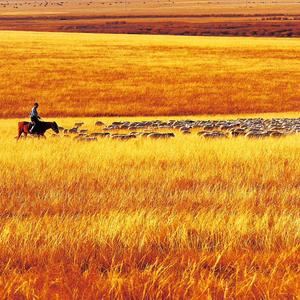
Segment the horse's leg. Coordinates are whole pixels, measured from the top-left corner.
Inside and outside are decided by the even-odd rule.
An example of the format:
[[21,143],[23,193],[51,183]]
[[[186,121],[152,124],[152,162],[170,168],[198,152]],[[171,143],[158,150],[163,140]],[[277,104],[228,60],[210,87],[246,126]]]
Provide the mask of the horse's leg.
[[27,138],[27,136],[29,133],[29,125],[28,125],[24,128],[24,132],[23,130],[25,138]]
[[17,140],[19,140],[22,134],[23,130],[20,124],[19,123],[18,131]]
[[22,132],[21,133],[19,129],[18,136],[16,137],[17,141],[20,139]]
[[22,130],[20,130],[17,137],[17,141],[21,138],[23,133],[24,133],[25,137],[28,135]]

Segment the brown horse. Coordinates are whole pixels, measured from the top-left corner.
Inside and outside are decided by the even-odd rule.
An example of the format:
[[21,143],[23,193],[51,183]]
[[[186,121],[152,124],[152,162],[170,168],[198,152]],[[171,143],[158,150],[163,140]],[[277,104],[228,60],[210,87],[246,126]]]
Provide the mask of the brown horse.
[[[52,129],[55,133],[59,133],[59,129],[57,123],[55,122],[39,122],[36,126],[34,133],[31,134],[38,136],[39,137],[44,137],[45,132],[49,129]],[[24,121],[18,123],[18,132],[17,141],[21,136],[23,133],[26,138],[29,133],[29,131],[32,124],[30,122]]]

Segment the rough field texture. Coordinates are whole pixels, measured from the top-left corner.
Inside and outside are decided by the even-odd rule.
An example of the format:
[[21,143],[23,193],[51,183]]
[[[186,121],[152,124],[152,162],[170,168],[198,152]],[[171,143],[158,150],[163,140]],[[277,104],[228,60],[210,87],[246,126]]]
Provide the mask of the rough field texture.
[[228,113],[255,112],[300,111],[300,60],[300,41],[295,39],[182,37],[159,36],[106,35],[84,34],[46,33],[0,32],[0,106],[0,117],[27,116],[34,100],[41,103],[40,112],[42,116],[78,116],[113,115],[174,115],[207,113],[222,114]]
[[171,15],[173,14],[161,15],[153,15],[147,9],[148,15],[114,15],[108,16],[103,14],[102,10],[99,10],[99,15],[71,15],[31,16],[19,16],[21,15],[0,16],[0,30],[44,31],[49,32],[76,32],[99,33],[138,34],[151,34],[197,36],[242,36],[265,37],[300,37],[300,17],[299,13],[287,14],[282,13],[278,14],[254,14],[254,12],[245,10],[246,14],[203,14]]
[[[0,297],[37,298],[93,299],[97,298],[142,299],[227,299],[292,299],[300,294],[300,237],[299,232],[300,140],[298,135],[284,138],[267,138],[263,140],[249,140],[244,137],[225,140],[205,140],[195,135],[178,137],[167,141],[142,139],[132,140],[124,142],[107,139],[90,143],[83,143],[65,138],[49,138],[42,140],[14,141],[17,120],[1,120],[0,125],[1,132],[0,141],[0,213],[1,226],[0,243]],[[67,127],[82,119],[58,120],[60,125]],[[95,119],[83,119],[91,130],[99,130],[94,127]],[[101,119],[107,124],[116,120]]]

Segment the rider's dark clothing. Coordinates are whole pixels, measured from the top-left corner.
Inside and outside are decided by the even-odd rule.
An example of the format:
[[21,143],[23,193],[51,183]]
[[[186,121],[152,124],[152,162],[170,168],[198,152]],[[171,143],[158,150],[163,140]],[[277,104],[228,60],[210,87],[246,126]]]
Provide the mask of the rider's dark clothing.
[[33,124],[33,125],[30,130],[30,133],[33,133],[36,128],[37,124],[40,122],[38,118],[33,116],[32,118],[31,116],[31,121]]
[[34,106],[32,109],[31,113],[30,114],[31,119],[32,117],[36,117],[39,118],[39,115],[37,111],[37,107]]
[[37,124],[41,121],[39,121],[40,118],[38,114],[37,109],[38,108],[34,107],[33,108],[30,115],[31,121],[33,124],[32,128],[30,129],[30,133],[33,133],[36,128]]

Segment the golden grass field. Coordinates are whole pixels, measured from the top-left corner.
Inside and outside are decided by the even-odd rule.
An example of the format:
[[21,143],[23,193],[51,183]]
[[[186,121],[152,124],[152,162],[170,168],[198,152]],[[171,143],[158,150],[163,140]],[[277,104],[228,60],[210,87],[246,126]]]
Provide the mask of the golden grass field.
[[0,106],[0,117],[27,117],[32,104],[36,100],[40,102],[40,112],[42,116],[59,116],[140,115],[177,115],[276,112],[300,111],[300,64],[299,59],[300,43],[299,39],[251,38],[181,37],[169,36],[105,35],[87,34],[20,32],[0,31],[0,38]]
[[194,134],[187,136],[177,134],[172,140],[153,140],[141,138],[124,142],[107,139],[86,143],[63,137],[55,138],[48,134],[46,139],[15,140],[18,121],[27,119],[33,102],[39,100],[41,116],[48,120],[55,120],[62,126],[69,127],[81,120],[90,131],[100,130],[93,125],[99,119],[108,124],[116,120],[135,120],[163,118],[228,119],[250,116],[257,117],[263,112],[276,112],[261,116],[299,117],[300,41],[296,39],[186,37],[13,32],[1,31],[0,38],[0,199],[0,299],[296,299],[300,297],[300,213],[300,135],[294,135],[282,138],[248,139],[243,137],[214,140],[206,140]]
[[[175,139],[163,141],[143,139],[125,142],[106,139],[91,143],[82,143],[66,138],[52,138],[50,134],[46,140],[29,139],[16,142],[13,137],[17,134],[17,119],[1,119],[0,124],[0,177],[0,218],[0,299],[290,299],[297,299],[300,294],[300,218],[299,214],[300,184],[300,137],[296,135],[284,138],[269,138],[262,140],[250,140],[243,137],[224,140],[205,140],[195,135],[189,136],[178,135]],[[66,118],[57,120],[59,125],[70,126],[76,121],[84,121],[90,130],[95,130],[93,118]],[[106,123],[112,122],[110,118],[100,118]],[[298,113],[280,115],[298,117]],[[239,116],[224,116],[224,118],[236,118]]]

